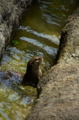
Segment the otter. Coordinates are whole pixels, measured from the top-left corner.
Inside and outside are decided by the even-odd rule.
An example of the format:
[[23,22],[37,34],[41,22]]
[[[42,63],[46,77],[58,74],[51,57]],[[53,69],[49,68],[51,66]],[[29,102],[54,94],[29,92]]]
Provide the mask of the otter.
[[8,84],[16,83],[22,85],[29,85],[35,87],[37,87],[37,85],[42,76],[42,72],[40,68],[40,64],[41,64],[43,58],[39,56],[35,57],[34,57],[29,60],[27,64],[27,69],[25,74],[23,74],[11,71],[8,70],[4,72],[2,71],[0,71],[0,77],[1,75],[0,79],[0,83],[1,81],[4,82],[2,81],[8,82]]
[[24,75],[22,82],[23,85],[30,85],[34,87],[36,87],[38,83],[42,76],[42,72],[40,68],[40,64],[41,64],[43,58],[39,56],[35,57],[34,57],[28,61],[27,65],[27,69],[25,74]]

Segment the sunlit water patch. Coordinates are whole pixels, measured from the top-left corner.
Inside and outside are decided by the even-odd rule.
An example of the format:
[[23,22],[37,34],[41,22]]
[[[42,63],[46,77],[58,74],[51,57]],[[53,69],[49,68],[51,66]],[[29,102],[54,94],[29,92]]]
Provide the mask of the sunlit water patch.
[[20,87],[22,88],[18,87],[19,88],[15,90],[17,91],[11,90],[13,89],[8,89],[8,88],[4,86],[0,86],[0,120],[15,120],[13,119],[18,120],[24,120],[26,117],[30,112],[35,103],[36,99],[36,89],[35,89],[31,87],[24,87],[26,88]]

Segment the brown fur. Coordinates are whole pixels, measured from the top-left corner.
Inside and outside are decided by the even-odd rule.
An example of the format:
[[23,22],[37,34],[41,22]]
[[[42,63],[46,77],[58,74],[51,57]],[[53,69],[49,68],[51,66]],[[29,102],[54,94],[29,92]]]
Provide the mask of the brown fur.
[[39,67],[42,61],[42,57],[38,56],[36,57],[32,57],[34,58],[30,59],[27,65],[27,69],[25,74],[23,78],[22,84],[26,85],[26,84],[36,87],[39,81],[42,76],[42,73],[40,68]]

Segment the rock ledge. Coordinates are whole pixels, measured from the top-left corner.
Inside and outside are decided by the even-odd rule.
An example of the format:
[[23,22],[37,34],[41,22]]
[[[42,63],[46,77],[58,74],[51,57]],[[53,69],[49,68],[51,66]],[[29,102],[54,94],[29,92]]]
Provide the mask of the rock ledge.
[[45,77],[42,78],[38,85],[38,90],[40,91],[40,95],[34,108],[30,115],[27,118],[27,120],[79,120],[79,6],[74,13],[70,16],[69,17],[65,26],[62,31],[60,46],[59,58],[56,65],[53,66],[48,72]]
[[13,37],[15,33],[19,26],[19,22],[23,15],[28,9],[28,8],[31,4],[32,0],[0,0],[0,59],[1,57],[1,56],[3,53],[7,44],[10,42],[11,37]]

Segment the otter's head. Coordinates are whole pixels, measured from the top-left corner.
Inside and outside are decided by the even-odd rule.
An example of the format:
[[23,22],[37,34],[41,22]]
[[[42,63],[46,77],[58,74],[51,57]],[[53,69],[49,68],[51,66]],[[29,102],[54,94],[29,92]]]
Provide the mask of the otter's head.
[[42,57],[38,56],[36,57],[32,57],[34,58],[30,59],[28,63],[31,67],[36,69],[39,68],[40,65],[43,59]]

